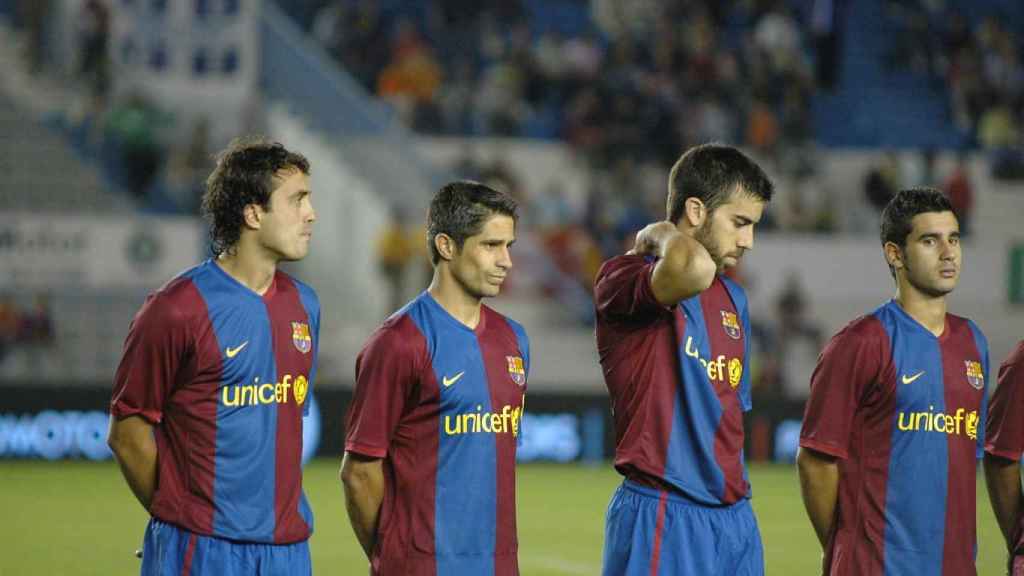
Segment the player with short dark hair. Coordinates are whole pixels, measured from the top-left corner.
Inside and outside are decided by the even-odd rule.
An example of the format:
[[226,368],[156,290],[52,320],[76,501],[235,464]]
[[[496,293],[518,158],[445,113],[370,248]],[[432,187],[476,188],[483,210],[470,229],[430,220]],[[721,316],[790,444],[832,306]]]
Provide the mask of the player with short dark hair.
[[515,239],[516,203],[510,196],[474,182],[458,181],[440,188],[430,205],[426,227],[435,272],[429,288],[388,319],[367,341],[356,362],[356,391],[347,417],[345,454],[340,473],[350,522],[371,564],[372,575],[403,576],[490,574],[504,576],[518,575],[515,505],[515,459],[530,362],[528,339],[522,326],[481,304],[483,298],[496,296],[512,265],[509,249]]
[[736,148],[713,144],[694,147],[682,155],[670,173],[666,210],[668,220],[649,225],[638,233],[633,250],[604,263],[595,280],[597,350],[612,402],[616,441],[615,468],[626,478],[613,497],[607,511],[603,573],[608,576],[634,575],[731,576],[764,574],[763,552],[757,522],[749,503],[750,491],[743,454],[743,412],[751,409],[749,357],[750,322],[744,289],[720,273],[735,265],[753,245],[754,228],[774,190],[761,168]]
[[1022,340],[1002,364],[998,374],[998,384],[992,396],[986,427],[986,438],[984,466],[990,501],[996,518],[1006,543],[1009,554],[1007,565],[1010,576],[1024,576],[1024,496],[1021,485],[1020,461],[1024,448],[1024,340]]
[[824,551],[823,572],[832,576],[917,575],[975,575],[975,516],[977,459],[981,457],[987,401],[988,344],[980,329],[970,320],[947,313],[946,297],[958,285],[962,262],[959,226],[948,200],[937,189],[919,188],[900,191],[885,208],[880,221],[884,256],[896,282],[896,297],[868,315],[857,318],[834,336],[821,355],[813,375],[801,432],[798,465],[804,504]]
[[152,516],[144,540],[142,574],[237,575],[250,574],[312,574],[307,541],[313,529],[312,513],[303,493],[301,465],[303,421],[316,371],[320,306],[314,290],[276,268],[279,262],[301,260],[308,253],[315,213],[311,203],[307,159],[278,144],[259,139],[234,140],[219,157],[204,194],[203,207],[209,221],[213,258],[183,273],[149,296],[131,323],[115,380],[108,442],[134,495]]

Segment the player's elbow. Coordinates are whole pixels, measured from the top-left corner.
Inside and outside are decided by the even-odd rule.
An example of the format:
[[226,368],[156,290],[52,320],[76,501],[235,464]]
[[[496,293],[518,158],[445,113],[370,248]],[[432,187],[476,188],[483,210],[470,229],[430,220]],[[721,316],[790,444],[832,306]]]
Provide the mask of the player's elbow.
[[339,478],[346,493],[357,494],[367,491],[375,484],[383,480],[383,473],[381,460],[367,460],[356,457],[350,453],[346,453],[339,474]]
[[806,448],[801,447],[798,452],[796,460],[798,471],[801,477],[805,479],[817,479],[823,475],[837,471],[838,468],[835,457]]
[[119,460],[144,452],[148,444],[152,444],[152,427],[137,417],[131,417],[123,419],[117,419],[112,417],[107,438],[107,444],[110,449]]

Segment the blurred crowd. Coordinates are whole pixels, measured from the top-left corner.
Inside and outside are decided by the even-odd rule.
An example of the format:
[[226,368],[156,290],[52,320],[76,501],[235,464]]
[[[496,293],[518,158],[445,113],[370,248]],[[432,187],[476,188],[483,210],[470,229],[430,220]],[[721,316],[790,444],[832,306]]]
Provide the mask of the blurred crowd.
[[1018,30],[1012,28],[1012,22],[993,13],[981,17],[963,12],[964,4],[921,0],[887,0],[886,12],[897,27],[889,60],[890,66],[928,75],[942,92],[948,93],[952,116],[958,127],[982,148],[993,150],[1007,149],[1021,145],[1021,130],[1024,119],[1024,46]]
[[371,92],[389,101],[416,131],[433,134],[560,137],[578,148],[596,165],[622,156],[671,162],[678,150],[694,143],[712,140],[743,142],[760,151],[773,154],[781,144],[792,146],[806,143],[813,137],[808,105],[816,85],[811,64],[809,15],[798,16],[785,0],[622,2],[607,0],[563,4],[546,15],[529,13],[521,0],[486,2],[432,0],[404,9],[377,0],[325,2],[310,24],[313,36]]

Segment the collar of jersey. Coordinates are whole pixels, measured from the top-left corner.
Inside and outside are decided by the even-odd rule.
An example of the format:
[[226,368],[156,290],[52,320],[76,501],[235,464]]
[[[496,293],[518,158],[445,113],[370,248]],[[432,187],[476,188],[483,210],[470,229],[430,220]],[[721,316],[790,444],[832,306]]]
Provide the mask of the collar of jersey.
[[946,340],[949,336],[951,331],[948,311],[944,320],[944,327],[941,335],[937,336],[906,312],[895,299],[890,299],[888,305],[895,310],[898,316],[907,323],[914,327],[914,329],[921,332],[931,338],[940,342]]
[[434,297],[425,289],[421,294],[420,298],[426,303],[426,305],[435,309],[439,315],[449,323],[460,329],[470,333],[479,333],[483,331],[486,317],[483,305],[481,303],[480,319],[476,329],[471,328],[457,319],[433,298]]
[[213,271],[227,282],[239,288],[246,295],[261,301],[266,301],[270,299],[276,291],[277,272],[276,271],[273,279],[265,294],[261,295],[256,292],[249,287],[243,284],[229,274],[215,262],[213,258],[209,258],[206,263]]

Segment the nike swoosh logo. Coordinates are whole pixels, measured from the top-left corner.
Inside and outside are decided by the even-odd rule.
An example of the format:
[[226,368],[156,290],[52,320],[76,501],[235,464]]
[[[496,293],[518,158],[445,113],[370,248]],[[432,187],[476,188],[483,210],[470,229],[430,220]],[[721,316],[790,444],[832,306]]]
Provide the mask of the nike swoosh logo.
[[913,382],[923,375],[926,371],[921,371],[916,374],[912,376],[908,377],[907,375],[902,375],[902,384],[909,384]]
[[234,357],[246,347],[249,341],[245,341],[240,345],[234,348],[228,347],[224,350],[226,355],[229,359]]
[[464,375],[464,371],[462,371],[450,378],[446,376],[443,379],[443,384],[446,388],[451,386],[457,381]]

